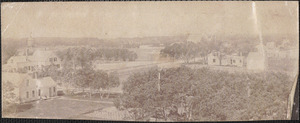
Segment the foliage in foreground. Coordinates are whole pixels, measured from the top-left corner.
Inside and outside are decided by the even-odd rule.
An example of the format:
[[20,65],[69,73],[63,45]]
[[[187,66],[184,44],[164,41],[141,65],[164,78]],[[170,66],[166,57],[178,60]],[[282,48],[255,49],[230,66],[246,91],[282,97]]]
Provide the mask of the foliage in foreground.
[[[130,111],[132,115],[131,119],[140,120],[147,120],[150,118],[154,118],[175,121],[199,121],[242,120],[265,120],[269,119],[280,120],[285,119],[288,96],[292,82],[287,75],[280,73],[233,73],[235,74],[219,71],[213,71],[206,68],[198,69],[197,70],[184,67],[179,68],[163,69],[161,72],[161,79],[159,84],[157,69],[153,69],[147,72],[141,73],[137,73],[129,77],[123,88],[124,93],[120,98],[115,101],[115,105],[120,109],[126,109]],[[160,91],[158,91],[158,86],[160,86]]]
[[49,76],[55,80],[61,82],[68,87],[68,86],[75,87],[82,90],[84,93],[86,88],[90,90],[90,98],[93,92],[101,93],[100,94],[100,99],[102,99],[105,93],[99,92],[103,90],[108,90],[111,88],[117,87],[120,85],[120,81],[118,73],[116,71],[108,73],[104,71],[100,70],[95,70],[89,66],[85,67],[82,69],[77,69],[69,68],[63,67],[65,68],[58,70],[55,65],[50,65],[38,72],[38,77],[45,77]]

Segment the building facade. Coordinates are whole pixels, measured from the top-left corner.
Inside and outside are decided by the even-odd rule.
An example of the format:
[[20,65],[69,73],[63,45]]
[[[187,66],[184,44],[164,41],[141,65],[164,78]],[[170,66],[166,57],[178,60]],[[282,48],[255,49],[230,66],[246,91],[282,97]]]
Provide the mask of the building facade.
[[13,93],[17,96],[18,100],[17,104],[18,103],[21,103],[28,102],[36,100],[48,98],[53,97],[57,95],[57,87],[56,83],[51,77],[35,78],[26,74],[16,73],[2,72],[2,82],[3,82],[7,81],[12,83],[14,89]]
[[207,60],[207,64],[210,65],[217,65],[226,66],[243,67],[244,65],[244,58],[240,52],[240,54],[224,55],[221,57],[220,58],[221,53],[219,52],[213,52],[209,54],[208,55]]
[[22,72],[31,73],[37,69],[44,67],[44,66],[55,65],[59,68],[61,68],[61,59],[54,54],[53,51],[42,51],[38,50],[34,52],[33,55],[29,56],[13,56],[8,60],[7,64],[3,65],[3,71],[8,72]]

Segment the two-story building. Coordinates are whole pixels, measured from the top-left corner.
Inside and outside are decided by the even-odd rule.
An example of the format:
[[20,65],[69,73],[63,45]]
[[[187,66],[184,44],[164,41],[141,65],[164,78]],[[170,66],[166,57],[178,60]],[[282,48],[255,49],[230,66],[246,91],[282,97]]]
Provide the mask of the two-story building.
[[2,83],[5,82],[10,82],[13,86],[12,88],[14,89],[13,92],[16,96],[18,100],[17,101],[16,103],[22,103],[36,100],[43,99],[55,96],[57,95],[57,86],[54,80],[50,77],[37,78],[27,75],[29,74],[14,73],[6,72],[2,72]]
[[8,60],[7,64],[3,65],[3,71],[10,72],[16,72],[20,71],[24,72],[31,73],[37,69],[37,68],[41,68],[45,66],[51,65],[55,65],[59,68],[61,68],[61,59],[55,55],[56,54],[52,51],[41,50],[37,50],[32,54],[34,55],[26,56],[13,56],[9,59]]
[[[213,65],[230,66],[243,67],[244,63],[244,58],[241,53],[237,54],[233,54],[229,55],[222,54],[219,52],[213,52],[209,54],[208,55],[207,60],[207,64],[209,65]],[[223,56],[220,56],[221,55]]]

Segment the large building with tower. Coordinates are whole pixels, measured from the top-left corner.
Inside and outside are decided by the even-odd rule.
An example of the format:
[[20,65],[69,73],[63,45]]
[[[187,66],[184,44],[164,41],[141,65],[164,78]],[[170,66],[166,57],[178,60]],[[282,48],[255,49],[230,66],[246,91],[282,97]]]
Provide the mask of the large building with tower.
[[43,68],[44,66],[55,65],[59,68],[61,68],[61,59],[56,55],[54,51],[48,50],[44,48],[44,49],[33,48],[33,40],[34,39],[30,38],[26,41],[27,43],[27,45],[23,54],[15,55],[8,59],[7,64],[4,64],[2,67],[2,71],[7,72],[14,72],[31,73],[36,70],[40,68]]

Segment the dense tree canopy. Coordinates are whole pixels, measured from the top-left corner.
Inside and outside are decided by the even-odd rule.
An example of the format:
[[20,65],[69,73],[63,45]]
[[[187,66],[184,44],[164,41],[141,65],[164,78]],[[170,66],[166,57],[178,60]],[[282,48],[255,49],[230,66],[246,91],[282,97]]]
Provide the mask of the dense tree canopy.
[[[248,120],[285,119],[286,105],[290,87],[292,82],[287,75],[280,73],[234,73],[234,74],[222,71],[214,71],[207,68],[195,69],[197,70],[184,67],[177,68],[163,69],[161,72],[161,80],[158,79],[158,70],[153,68],[152,70],[142,73],[137,73],[129,77],[128,81],[124,85],[123,89],[124,93],[115,103],[118,108],[130,110],[134,119],[139,120],[146,120],[152,117],[160,119],[176,121],[198,121],[233,120]],[[160,86],[160,90],[159,92],[158,86]]]
[[2,44],[1,47],[1,60],[2,64],[5,64],[9,58],[15,55],[17,55],[17,52],[18,46],[13,44]]
[[199,48],[195,43],[191,42],[186,42],[188,43],[175,43],[167,46],[163,49],[161,51],[161,55],[165,57],[167,56],[171,57],[175,59],[184,59],[188,64],[189,62],[192,58],[194,58],[199,55],[199,51],[198,53]]
[[2,105],[6,107],[3,108],[6,108],[14,104],[18,101],[18,99],[15,93],[14,92],[14,91],[16,87],[9,81],[2,81]]

